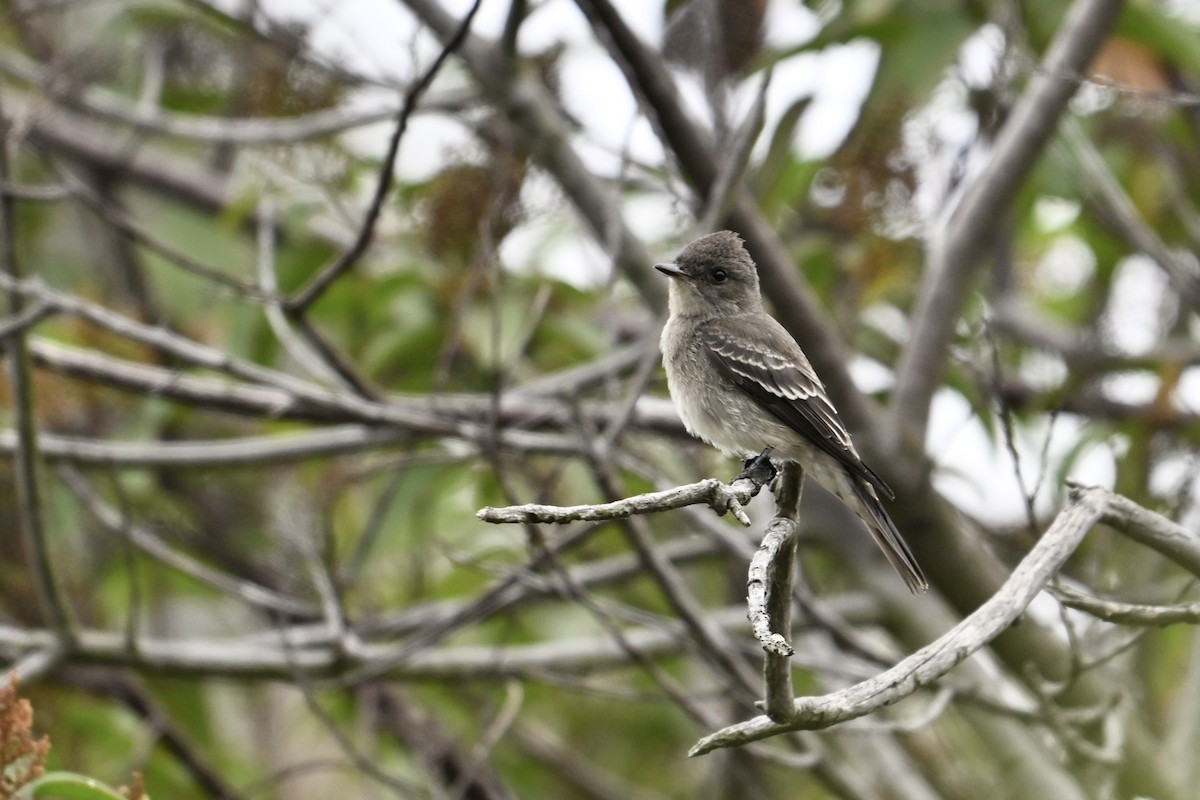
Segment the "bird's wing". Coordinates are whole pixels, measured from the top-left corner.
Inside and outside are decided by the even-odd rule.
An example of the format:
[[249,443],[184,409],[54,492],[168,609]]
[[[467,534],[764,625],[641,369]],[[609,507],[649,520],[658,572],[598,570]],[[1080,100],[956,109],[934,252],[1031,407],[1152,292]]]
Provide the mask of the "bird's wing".
[[895,494],[876,473],[864,464],[853,447],[851,438],[828,397],[824,386],[797,344],[775,320],[765,315],[751,317],[726,317],[701,325],[698,332],[707,353],[718,369],[736,383],[769,413],[846,467],[851,474],[863,478],[890,500]]

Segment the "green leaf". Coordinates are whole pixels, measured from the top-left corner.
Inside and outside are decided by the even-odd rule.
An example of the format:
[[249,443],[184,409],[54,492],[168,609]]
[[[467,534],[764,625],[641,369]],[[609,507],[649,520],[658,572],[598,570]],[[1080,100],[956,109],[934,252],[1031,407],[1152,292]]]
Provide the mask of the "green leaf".
[[59,771],[44,774],[36,780],[22,788],[16,795],[17,800],[32,800],[32,798],[61,798],[65,800],[128,800],[116,790],[92,778],[75,773]]

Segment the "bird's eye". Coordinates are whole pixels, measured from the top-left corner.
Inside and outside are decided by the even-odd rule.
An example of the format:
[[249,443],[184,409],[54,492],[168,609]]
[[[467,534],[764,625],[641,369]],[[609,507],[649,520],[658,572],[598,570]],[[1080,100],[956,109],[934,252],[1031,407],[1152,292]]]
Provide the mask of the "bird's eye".
[[722,269],[718,269],[713,271],[712,276],[713,281],[717,283],[723,283],[728,279],[728,275],[726,271]]

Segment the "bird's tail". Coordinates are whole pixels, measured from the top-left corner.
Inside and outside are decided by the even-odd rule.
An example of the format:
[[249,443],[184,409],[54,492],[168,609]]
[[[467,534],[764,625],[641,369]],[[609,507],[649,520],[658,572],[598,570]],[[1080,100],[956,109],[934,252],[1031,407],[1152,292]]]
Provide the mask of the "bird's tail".
[[884,508],[873,486],[864,480],[850,476],[858,506],[856,510],[868,528],[873,538],[891,565],[903,579],[910,590],[915,594],[923,592],[928,589],[928,582],[910,549]]

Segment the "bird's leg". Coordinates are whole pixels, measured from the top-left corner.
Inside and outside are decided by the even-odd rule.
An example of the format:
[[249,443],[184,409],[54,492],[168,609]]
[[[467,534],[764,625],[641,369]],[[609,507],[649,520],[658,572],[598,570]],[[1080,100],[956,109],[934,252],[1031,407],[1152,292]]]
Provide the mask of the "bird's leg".
[[769,445],[758,455],[744,461],[743,470],[731,480],[731,484],[742,479],[748,479],[760,486],[766,485],[776,477],[777,470],[770,460],[770,455],[774,448]]

